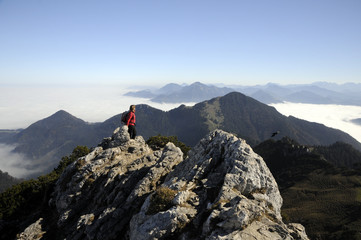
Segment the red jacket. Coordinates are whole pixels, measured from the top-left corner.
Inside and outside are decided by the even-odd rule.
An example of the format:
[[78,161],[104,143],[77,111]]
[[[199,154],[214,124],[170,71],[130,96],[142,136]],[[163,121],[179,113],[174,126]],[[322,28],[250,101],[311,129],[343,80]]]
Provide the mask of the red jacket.
[[136,121],[135,113],[131,111],[130,113],[129,111],[127,122],[126,126],[127,124],[127,126],[132,125],[134,126]]

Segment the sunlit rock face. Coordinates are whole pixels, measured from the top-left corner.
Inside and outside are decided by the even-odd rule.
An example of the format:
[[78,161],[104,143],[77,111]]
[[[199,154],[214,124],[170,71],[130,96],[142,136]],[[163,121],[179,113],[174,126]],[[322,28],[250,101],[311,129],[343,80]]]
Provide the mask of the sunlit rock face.
[[[185,160],[180,149],[169,143],[161,150],[153,151],[140,136],[130,140],[126,125],[116,130],[112,137],[106,138],[90,153],[68,166],[58,181],[49,204],[55,209],[57,217],[57,232],[67,239],[191,239],[308,239],[303,226],[299,224],[285,224],[282,220],[281,213],[282,199],[275,180],[262,158],[254,152],[245,141],[223,131],[215,130],[201,140],[189,153]],[[43,222],[36,221],[37,226]]]

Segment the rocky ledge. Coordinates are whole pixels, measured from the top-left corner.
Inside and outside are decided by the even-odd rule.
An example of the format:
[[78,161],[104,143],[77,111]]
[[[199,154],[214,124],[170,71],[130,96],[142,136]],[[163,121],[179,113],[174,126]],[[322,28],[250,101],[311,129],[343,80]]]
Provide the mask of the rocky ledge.
[[[111,138],[106,138],[91,153],[68,166],[58,181],[49,204],[55,209],[57,218],[56,229],[52,229],[60,239],[137,239],[141,240],[152,239],[230,239],[308,239],[303,226],[299,224],[284,224],[281,215],[282,198],[272,175],[262,158],[254,152],[245,141],[225,132],[218,130],[212,132],[204,138],[189,152],[189,156],[184,160],[180,149],[169,143],[161,150],[153,151],[140,135],[135,139],[130,139],[126,126],[116,130]],[[42,229],[40,219],[19,236],[40,236],[44,235],[31,233],[31,229]]]

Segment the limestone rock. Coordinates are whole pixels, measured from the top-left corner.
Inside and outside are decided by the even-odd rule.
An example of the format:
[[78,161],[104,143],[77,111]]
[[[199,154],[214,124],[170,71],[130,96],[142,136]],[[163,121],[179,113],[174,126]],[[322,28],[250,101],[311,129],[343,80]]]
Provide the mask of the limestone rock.
[[[133,240],[156,239],[291,239],[308,239],[303,226],[298,224],[284,224],[281,215],[282,198],[272,175],[262,158],[254,152],[245,141],[225,132],[218,130],[212,132],[200,141],[190,152],[188,157],[184,160],[180,149],[170,142],[162,149],[153,152],[140,135],[130,140],[126,126],[117,129],[111,137],[105,139],[87,155],[67,167],[57,182],[50,203],[57,217],[57,229],[51,229],[63,238],[75,240],[80,239],[118,239]],[[41,227],[39,222],[33,226]]]
[[[245,141],[223,131],[214,131],[206,137],[189,153],[189,157],[178,165],[166,178],[163,186],[178,192],[172,201],[173,207],[165,211],[153,215],[147,214],[150,204],[152,195],[148,196],[140,212],[134,216],[131,223],[130,234],[131,239],[141,239],[139,233],[146,239],[155,239],[173,236],[175,232],[179,239],[308,239],[303,228],[290,228],[282,222],[280,211],[282,204],[282,199],[275,181],[271,173],[262,158],[255,153]],[[164,214],[170,217],[168,222],[163,218]],[[178,229],[171,229],[177,224]]]
[[[53,200],[59,215],[58,226],[65,230],[65,235],[71,239],[81,239],[85,237],[89,239],[114,239],[121,235],[126,233],[132,214],[138,210],[148,194],[155,190],[162,178],[168,174],[176,164],[183,160],[183,153],[170,142],[162,151],[152,151],[141,136],[137,136],[135,140],[129,138],[126,126],[116,130],[111,138],[103,140],[101,144],[85,157],[81,158],[66,169],[57,183]],[[77,232],[72,231],[76,225]]]
[[29,239],[33,240],[37,240],[42,239],[42,238],[45,233],[46,232],[42,230],[41,222],[44,220],[41,218],[34,223],[27,227],[22,233],[18,234],[17,240],[29,240]]

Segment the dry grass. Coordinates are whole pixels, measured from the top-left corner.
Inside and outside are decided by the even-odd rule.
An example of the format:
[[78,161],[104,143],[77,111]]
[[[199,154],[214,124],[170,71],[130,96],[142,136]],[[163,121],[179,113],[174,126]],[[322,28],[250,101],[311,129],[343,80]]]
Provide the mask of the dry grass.
[[151,215],[159,212],[168,210],[172,205],[172,201],[178,192],[167,187],[159,187],[152,196],[150,201],[150,205],[146,214],[147,214]]

